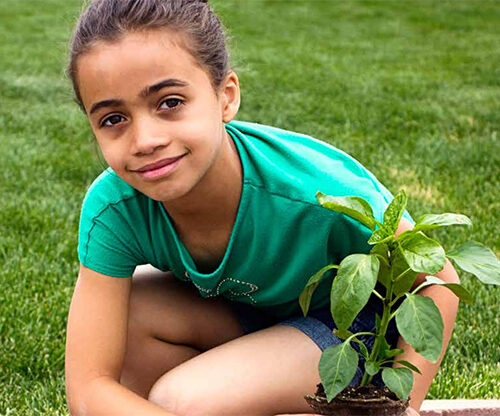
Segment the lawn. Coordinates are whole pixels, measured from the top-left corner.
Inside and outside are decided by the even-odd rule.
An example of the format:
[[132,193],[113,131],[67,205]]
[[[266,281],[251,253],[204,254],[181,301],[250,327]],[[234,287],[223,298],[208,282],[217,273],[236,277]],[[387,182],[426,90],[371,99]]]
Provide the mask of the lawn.
[[[328,142],[349,153],[374,173],[394,193],[404,187],[410,198],[408,210],[416,218],[426,212],[454,212],[468,215],[475,224],[470,234],[458,227],[428,233],[441,239],[448,250],[469,237],[488,245],[500,256],[500,110],[500,3],[485,1],[387,1],[375,2],[212,0],[231,34],[231,58],[240,78],[243,103],[237,118],[301,132]],[[0,415],[67,415],[64,394],[64,350],[66,319],[78,267],[76,248],[80,205],[87,187],[103,168],[94,148],[88,123],[73,102],[70,87],[63,74],[69,33],[81,6],[76,0],[1,0],[0,5],[0,279]],[[452,341],[439,373],[431,387],[428,398],[500,398],[500,288],[483,288],[467,274],[461,274],[464,285],[476,295],[474,306],[461,305]]]

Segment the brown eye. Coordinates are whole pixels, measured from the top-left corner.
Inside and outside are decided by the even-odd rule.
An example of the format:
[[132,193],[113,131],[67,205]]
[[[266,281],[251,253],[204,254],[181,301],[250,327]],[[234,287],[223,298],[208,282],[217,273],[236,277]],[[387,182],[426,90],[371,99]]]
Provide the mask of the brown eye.
[[169,98],[167,99],[162,101],[160,105],[160,109],[166,109],[171,110],[175,109],[180,106],[183,102],[181,99],[175,98]]
[[112,115],[106,118],[101,122],[100,127],[109,127],[119,123],[126,119],[122,116],[117,114],[113,115]]

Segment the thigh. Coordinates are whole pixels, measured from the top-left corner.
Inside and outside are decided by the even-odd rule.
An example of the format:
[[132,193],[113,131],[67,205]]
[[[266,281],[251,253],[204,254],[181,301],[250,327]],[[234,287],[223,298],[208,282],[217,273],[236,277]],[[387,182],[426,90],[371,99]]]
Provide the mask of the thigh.
[[318,368],[321,350],[311,338],[295,327],[284,325],[275,325],[270,327],[245,335],[207,351],[181,364],[160,378],[153,387],[150,393],[149,400],[179,416],[216,415],[262,416],[283,413],[312,413],[303,396],[314,393],[320,380]]
[[141,333],[168,343],[189,345],[199,350],[204,351],[243,335],[244,331],[228,300],[224,298],[203,298],[192,284],[175,278],[172,272],[162,272],[148,265],[139,267],[133,276],[129,312],[129,332],[134,334]]

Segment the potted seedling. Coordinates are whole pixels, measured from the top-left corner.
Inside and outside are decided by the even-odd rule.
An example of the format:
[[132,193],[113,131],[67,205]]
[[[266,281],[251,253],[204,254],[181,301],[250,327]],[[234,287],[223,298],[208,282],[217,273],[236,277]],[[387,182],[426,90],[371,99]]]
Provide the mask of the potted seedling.
[[[307,315],[313,293],[329,269],[338,269],[331,287],[331,312],[336,328],[334,332],[344,343],[324,349],[319,362],[319,372],[321,381],[315,394],[304,397],[317,414],[342,416],[347,415],[404,415],[409,402],[409,394],[413,385],[413,372],[421,373],[417,367],[407,361],[397,361],[398,366],[393,367],[396,357],[402,353],[402,349],[391,349],[386,339],[388,325],[394,318],[399,333],[416,351],[431,362],[437,362],[441,353],[443,341],[443,321],[439,310],[432,299],[418,294],[420,290],[429,285],[439,285],[447,288],[466,303],[472,304],[472,296],[461,284],[446,283],[433,275],[443,269],[447,258],[463,270],[472,274],[485,284],[500,285],[500,261],[490,249],[475,241],[469,241],[448,252],[435,240],[426,236],[423,232],[445,226],[456,225],[472,226],[469,218],[460,214],[428,214],[420,217],[412,230],[405,231],[396,237],[396,230],[407,204],[407,195],[402,191],[396,195],[383,214],[383,224],[376,220],[370,205],[360,197],[335,197],[316,192],[316,199],[324,207],[346,215],[360,222],[373,232],[368,242],[372,247],[369,254],[353,254],[344,258],[339,265],[331,264],[324,267],[310,278],[298,300],[305,317]],[[349,329],[355,318],[367,303],[373,293],[383,304],[382,316],[376,315],[375,332],[350,333]],[[363,378],[359,386],[348,387],[355,375],[361,354],[365,361]],[[363,335],[374,336],[375,340],[370,351],[359,337]],[[371,385],[372,378],[380,372],[385,387],[381,388]],[[412,288],[419,273],[428,274],[425,281],[416,288]],[[359,353],[353,348],[354,342],[358,345]]]

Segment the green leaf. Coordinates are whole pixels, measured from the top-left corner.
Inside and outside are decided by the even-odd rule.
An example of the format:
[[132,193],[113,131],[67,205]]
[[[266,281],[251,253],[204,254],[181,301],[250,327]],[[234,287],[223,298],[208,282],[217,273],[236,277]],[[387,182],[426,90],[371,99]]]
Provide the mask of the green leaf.
[[401,349],[393,349],[385,351],[384,356],[384,358],[391,358],[401,354],[405,351]]
[[341,330],[348,329],[357,315],[367,303],[376,284],[379,267],[380,263],[376,256],[369,254],[353,254],[344,258],[340,265],[336,276],[333,281],[331,291],[331,313],[337,328]]
[[418,272],[412,271],[408,263],[403,255],[400,247],[397,247],[392,253],[392,259],[393,277],[394,281],[393,286],[393,294],[396,296],[409,292],[412,287],[415,280],[418,275]]
[[443,321],[439,310],[431,298],[418,295],[407,295],[406,299],[400,306],[396,315],[396,324],[399,332],[406,342],[407,342],[420,354],[432,362],[436,362],[440,355],[442,349],[443,337]]
[[358,355],[348,342],[326,348],[321,355],[319,363],[319,374],[327,397],[327,401],[331,401],[336,396],[347,387],[354,377],[358,366]]
[[443,286],[447,288],[452,291],[455,295],[468,304],[473,304],[473,299],[472,295],[468,292],[466,288],[459,284],[455,283],[448,283],[434,276],[426,276],[426,282],[422,283],[419,287],[418,292],[425,287],[432,285],[438,285]]
[[382,378],[386,386],[393,392],[397,395],[399,399],[403,400],[407,400],[412,388],[414,378],[412,373],[409,369],[400,367],[394,368],[385,368],[382,372]]
[[384,212],[383,221],[384,228],[388,228],[389,234],[394,235],[397,229],[402,216],[406,207],[408,198],[404,190],[401,190],[393,199]]
[[359,339],[355,337],[354,337],[350,340],[355,342],[359,345],[360,351],[360,352],[364,357],[368,358],[369,354],[369,353],[366,347],[363,342]]
[[397,236],[395,240],[395,241],[402,242],[403,240],[408,238],[415,234],[416,234],[416,232],[413,227],[413,229],[404,231]]
[[495,255],[492,250],[480,243],[475,241],[469,241],[447,253],[447,257],[453,260],[461,269],[474,275],[482,282],[486,284],[500,285],[500,261]]
[[393,199],[386,209],[383,218],[383,226],[375,231],[373,233],[368,242],[370,244],[383,243],[392,240],[396,231],[407,204],[407,197],[405,192],[402,189]]
[[380,344],[378,356],[376,359],[383,358],[381,359],[386,358],[386,352],[390,350],[390,346],[387,342],[385,338],[385,336],[380,336]]
[[360,222],[373,231],[375,228],[375,219],[373,215],[373,210],[367,201],[360,197],[355,196],[339,197],[335,197],[328,195],[326,195],[318,191],[315,196],[320,204],[324,207],[337,212],[343,213]]
[[460,214],[446,213],[441,214],[426,214],[420,217],[414,227],[413,231],[421,231],[438,228],[443,226],[456,225],[463,225],[472,226],[472,222],[467,216]]
[[390,278],[389,257],[389,248],[387,244],[382,243],[374,245],[370,251],[370,254],[381,256],[385,260],[380,260],[380,266],[378,275],[377,279],[383,286],[387,288],[389,284]]
[[380,368],[380,364],[377,362],[370,361],[366,361],[365,365],[365,369],[367,373],[371,376],[373,376],[379,372]]
[[388,228],[382,227],[373,232],[371,236],[368,241],[369,244],[378,244],[388,242],[392,240],[393,236]]
[[411,270],[412,269],[408,269],[394,282],[393,289],[393,295],[397,296],[408,293],[413,286],[418,273]]
[[334,329],[333,332],[334,335],[343,340],[347,339],[348,338],[354,334],[350,331],[346,329],[338,330],[340,329]]
[[419,373],[417,374],[422,374],[418,368],[409,362],[404,360],[399,360],[394,362],[399,363],[402,365],[403,365],[408,368],[415,372]]
[[425,236],[425,235],[418,233],[404,240],[400,243],[401,252],[410,267],[413,271],[421,273],[434,274],[443,269],[446,262],[445,252],[441,245],[436,241]]
[[309,309],[312,296],[315,290],[320,283],[325,273],[329,270],[333,268],[338,268],[337,265],[330,264],[322,268],[312,276],[311,276],[306,285],[304,289],[301,293],[299,297],[299,303],[301,307],[304,317],[306,316]]
[[356,340],[356,342],[358,342],[360,349],[361,354],[366,358],[368,358],[369,354],[369,353],[366,347],[362,341]]

